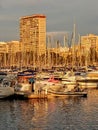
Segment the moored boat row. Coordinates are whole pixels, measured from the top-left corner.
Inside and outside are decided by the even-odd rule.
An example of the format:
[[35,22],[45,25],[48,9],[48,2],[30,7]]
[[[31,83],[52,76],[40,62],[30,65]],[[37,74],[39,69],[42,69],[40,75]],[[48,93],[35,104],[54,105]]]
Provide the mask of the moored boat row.
[[[29,70],[28,72],[27,70],[17,74],[16,78],[15,75],[8,75],[3,78],[3,83],[5,79],[9,82],[9,85],[7,86],[3,84],[1,84],[0,88],[7,88],[6,91],[5,90],[5,89],[2,89],[2,93],[0,89],[0,92],[0,96],[3,98],[13,95],[15,95],[15,97],[32,98],[47,98],[55,96],[87,96],[87,91],[85,91],[85,87],[86,89],[91,88],[97,88],[98,86],[98,72],[96,71],[89,72],[84,75],[85,74],[80,73],[80,75],[75,75],[75,73],[71,73],[71,71],[66,72],[66,74],[62,72],[62,73],[53,72],[43,73],[39,72],[35,73],[35,72]],[[72,91],[77,87],[78,87],[83,90],[82,91],[78,90],[79,91]],[[9,88],[13,89],[15,91],[12,93],[9,92],[10,90]],[[5,93],[6,96],[2,96],[3,90],[3,91],[8,93]],[[9,77],[10,79],[10,81],[6,78]]]

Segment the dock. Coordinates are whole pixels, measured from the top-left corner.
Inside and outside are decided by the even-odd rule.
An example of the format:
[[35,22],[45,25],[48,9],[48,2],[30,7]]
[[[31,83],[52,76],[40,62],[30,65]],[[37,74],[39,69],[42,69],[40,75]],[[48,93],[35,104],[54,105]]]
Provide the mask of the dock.
[[15,92],[15,98],[22,99],[47,99],[48,98],[48,94],[43,93],[39,93],[29,92]]
[[87,97],[87,92],[73,92],[63,93],[59,93],[55,92],[57,93],[52,92],[48,93],[47,94],[42,92],[43,93],[26,92],[15,92],[15,98],[18,99],[46,99],[54,97],[63,97],[70,96],[74,96]]

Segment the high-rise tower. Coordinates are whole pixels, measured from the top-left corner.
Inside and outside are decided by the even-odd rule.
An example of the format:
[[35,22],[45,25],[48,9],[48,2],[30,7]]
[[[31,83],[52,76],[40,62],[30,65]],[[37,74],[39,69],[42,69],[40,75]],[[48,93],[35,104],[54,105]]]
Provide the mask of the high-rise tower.
[[20,40],[21,44],[25,46],[25,48],[30,48],[31,44],[33,46],[32,49],[32,51],[37,53],[39,55],[43,54],[44,52],[45,54],[46,46],[46,16],[42,14],[38,14],[29,16],[21,17],[20,22]]

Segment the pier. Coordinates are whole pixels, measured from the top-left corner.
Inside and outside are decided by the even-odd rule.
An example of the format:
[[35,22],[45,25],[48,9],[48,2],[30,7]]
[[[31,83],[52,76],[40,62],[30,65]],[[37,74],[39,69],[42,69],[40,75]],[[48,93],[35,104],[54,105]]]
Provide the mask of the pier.
[[48,98],[48,94],[43,93],[39,93],[27,92],[15,92],[15,97],[19,99],[47,99]]

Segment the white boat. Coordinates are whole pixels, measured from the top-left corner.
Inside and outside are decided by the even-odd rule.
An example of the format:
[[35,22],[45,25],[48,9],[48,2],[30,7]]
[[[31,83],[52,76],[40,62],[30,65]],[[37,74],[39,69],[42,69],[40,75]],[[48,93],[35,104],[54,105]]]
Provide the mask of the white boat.
[[26,72],[19,73],[17,77],[17,82],[15,86],[15,92],[32,92],[34,88],[33,87],[29,80],[32,79],[33,81],[34,77],[33,79],[33,74],[30,72],[26,71]]
[[22,92],[26,92],[31,90],[31,84],[27,83],[23,82],[25,83],[17,83],[15,86],[15,91],[17,92],[18,91]]
[[98,88],[98,83],[94,82],[96,83],[92,82],[82,82],[78,81],[80,87],[81,86],[83,88],[88,88],[86,89],[94,88]]
[[55,90],[52,88],[48,89],[47,93],[51,95],[52,96],[57,96],[55,97],[60,96],[82,96],[86,97],[87,95],[87,91],[84,90],[86,89],[79,88],[81,87],[77,84],[73,89],[69,89],[69,87],[65,87],[63,86],[57,90]]
[[67,87],[71,90],[72,89],[76,86],[76,76],[70,71],[68,71],[62,78],[61,83]]
[[59,80],[55,80],[53,75],[51,76],[49,76],[51,77],[47,80],[42,79],[36,80],[34,85],[35,87],[34,86],[35,90],[36,91],[37,91],[41,88],[43,90],[47,90],[51,88],[55,89],[55,90],[61,87],[62,86],[63,86],[61,82]]
[[14,88],[10,87],[6,87],[2,86],[1,88],[0,86],[0,99],[8,98],[9,97],[13,95],[14,95]]
[[90,72],[86,72],[88,73],[84,76],[79,78],[77,78],[77,81],[82,88],[98,88],[98,71],[92,71]]
[[0,99],[8,98],[9,97],[13,95],[14,95],[14,87],[12,86],[12,82],[8,80],[3,79],[2,83],[0,85]]
[[[59,92],[58,90],[58,92],[51,90],[49,90],[48,93],[48,97],[51,96],[59,97],[58,96],[60,97],[61,96],[65,97],[63,96],[76,96],[87,97],[87,92],[86,91],[82,92],[73,92],[69,91],[65,92]],[[49,94],[50,94],[50,95],[49,96]]]

